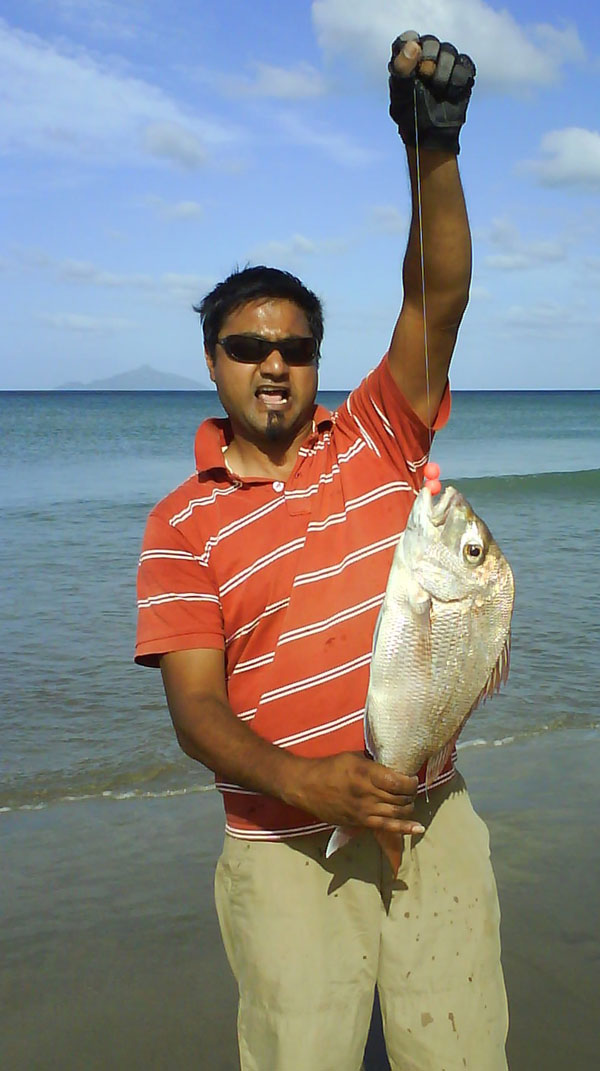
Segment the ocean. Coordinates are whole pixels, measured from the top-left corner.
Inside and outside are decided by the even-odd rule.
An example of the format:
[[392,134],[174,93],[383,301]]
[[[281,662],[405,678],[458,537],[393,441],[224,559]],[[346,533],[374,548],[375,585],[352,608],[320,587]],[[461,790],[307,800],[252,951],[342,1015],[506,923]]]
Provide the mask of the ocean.
[[[193,433],[203,418],[222,413],[213,392],[64,393],[0,393],[0,438],[3,461],[0,482],[2,527],[0,609],[3,637],[1,810],[48,807],[59,801],[77,802],[94,796],[121,799],[200,791],[210,785],[212,776],[179,752],[165,706],[159,673],[133,665],[136,565],[145,519],[154,503],[193,471]],[[436,438],[432,455],[441,466],[443,480],[457,485],[488,524],[514,569],[517,590],[510,680],[504,692],[475,714],[463,735],[462,746],[508,746],[514,739],[568,728],[598,728],[600,621],[594,591],[600,560],[600,392],[456,393],[450,423]],[[344,401],[345,393],[322,393],[318,399],[330,409]]]
[[[222,835],[221,807],[209,773],[178,750],[157,672],[133,665],[136,567],[145,519],[154,503],[193,471],[193,439],[198,422],[221,411],[214,393],[4,393],[0,393],[1,629],[0,823],[3,931],[0,941],[0,981],[7,981],[0,1028],[5,1068],[117,1071],[235,1067],[235,996],[216,930],[210,885]],[[509,994],[514,994],[511,1069],[558,1068],[573,1057],[592,1064],[597,1056],[595,1022],[600,944],[597,936],[599,699],[600,392],[459,392],[454,396],[453,417],[433,443],[443,482],[457,485],[488,524],[514,569],[516,586],[511,672],[505,690],[473,715],[459,743],[459,763],[492,830],[503,911]],[[346,395],[323,392],[318,400],[333,409]]]

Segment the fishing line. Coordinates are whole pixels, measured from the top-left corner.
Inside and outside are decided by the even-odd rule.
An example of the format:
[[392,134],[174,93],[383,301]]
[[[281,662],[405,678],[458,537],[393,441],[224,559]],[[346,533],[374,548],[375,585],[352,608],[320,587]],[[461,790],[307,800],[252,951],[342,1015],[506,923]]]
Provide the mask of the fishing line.
[[[418,215],[421,275],[422,287],[422,299],[426,388],[428,434],[429,440],[428,459],[432,448],[432,430],[430,398],[429,354],[428,343],[426,294],[425,283],[423,221],[421,187],[420,152],[417,96],[416,75],[413,88],[415,135],[416,180]],[[427,783],[425,789],[426,802],[429,807],[430,802]]]
[[423,223],[421,183],[420,152],[416,76],[415,77],[413,89],[414,109],[415,135],[416,179],[420,252],[422,291],[423,324],[424,336],[424,348],[427,408],[429,443],[429,454],[432,446],[432,437],[430,395],[429,355],[428,340],[427,313],[425,281]]

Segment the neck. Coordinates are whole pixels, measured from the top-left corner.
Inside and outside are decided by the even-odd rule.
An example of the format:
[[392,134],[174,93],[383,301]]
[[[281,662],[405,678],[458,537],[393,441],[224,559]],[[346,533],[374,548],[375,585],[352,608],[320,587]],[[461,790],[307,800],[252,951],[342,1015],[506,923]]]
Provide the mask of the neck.
[[312,429],[312,419],[288,442],[270,442],[265,439],[258,443],[248,438],[234,428],[233,437],[224,454],[227,465],[235,474],[244,477],[261,477],[286,481],[293,470],[300,447]]

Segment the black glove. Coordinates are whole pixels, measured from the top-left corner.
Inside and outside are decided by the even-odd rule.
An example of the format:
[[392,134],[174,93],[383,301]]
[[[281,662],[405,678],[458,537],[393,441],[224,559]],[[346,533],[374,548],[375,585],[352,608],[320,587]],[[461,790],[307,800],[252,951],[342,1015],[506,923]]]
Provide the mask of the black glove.
[[[476,68],[469,56],[458,53],[453,45],[430,35],[420,37],[411,30],[393,41],[391,59],[388,65],[390,94],[390,116],[398,126],[399,133],[406,145],[415,147],[414,91],[416,87],[419,146],[424,149],[438,149],[456,154],[460,152],[459,133],[466,117],[466,112],[476,74]],[[436,64],[432,77],[425,80],[415,71],[404,77],[395,72],[393,62],[408,40],[416,40],[423,50],[419,65],[429,60]]]

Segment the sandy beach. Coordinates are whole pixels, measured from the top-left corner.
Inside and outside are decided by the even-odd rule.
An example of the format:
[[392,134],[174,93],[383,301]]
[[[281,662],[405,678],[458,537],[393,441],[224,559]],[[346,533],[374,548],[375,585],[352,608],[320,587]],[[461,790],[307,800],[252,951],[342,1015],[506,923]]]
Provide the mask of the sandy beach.
[[[2,997],[0,1030],[3,1071],[91,1071],[234,1070],[237,1066],[235,1038],[235,988],[221,947],[212,901],[212,874],[221,839],[221,802],[213,791],[155,800],[92,800],[2,815],[3,865]],[[503,915],[504,962],[511,1007],[510,1071],[557,1071],[568,1063],[595,1064],[597,1053],[595,1005],[600,982],[600,942],[597,929],[599,862],[600,787],[597,776],[600,742],[593,730],[540,735],[519,744],[462,750],[460,763],[476,806],[489,823]],[[386,1066],[375,1037],[369,1046],[368,1071],[379,1071]]]

